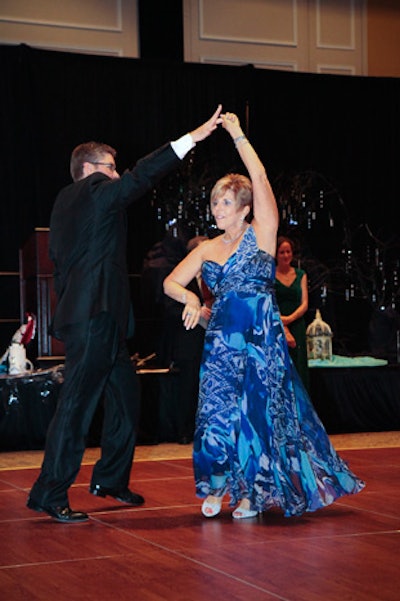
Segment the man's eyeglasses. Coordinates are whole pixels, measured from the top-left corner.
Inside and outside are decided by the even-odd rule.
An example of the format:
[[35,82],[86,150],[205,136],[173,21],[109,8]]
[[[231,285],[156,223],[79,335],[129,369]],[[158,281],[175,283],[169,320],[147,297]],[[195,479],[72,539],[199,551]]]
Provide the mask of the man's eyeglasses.
[[111,170],[109,171],[115,172],[116,170],[116,165],[112,163],[99,162],[91,161],[87,161],[90,163],[96,165],[101,165],[106,167]]

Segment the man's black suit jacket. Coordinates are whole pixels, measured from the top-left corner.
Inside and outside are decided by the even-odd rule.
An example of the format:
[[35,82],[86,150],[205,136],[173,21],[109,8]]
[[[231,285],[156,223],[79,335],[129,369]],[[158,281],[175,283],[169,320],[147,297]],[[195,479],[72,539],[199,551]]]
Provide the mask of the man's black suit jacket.
[[124,173],[121,178],[112,180],[102,173],[97,172],[62,189],[56,198],[50,221],[49,255],[54,264],[54,284],[58,301],[49,331],[55,336],[62,339],[61,329],[67,325],[84,322],[99,313],[105,311],[112,315],[118,324],[122,338],[132,336],[134,324],[131,308],[126,256],[126,208],[133,202],[144,196],[161,178],[179,165],[181,161],[168,143],[140,160],[132,170]]

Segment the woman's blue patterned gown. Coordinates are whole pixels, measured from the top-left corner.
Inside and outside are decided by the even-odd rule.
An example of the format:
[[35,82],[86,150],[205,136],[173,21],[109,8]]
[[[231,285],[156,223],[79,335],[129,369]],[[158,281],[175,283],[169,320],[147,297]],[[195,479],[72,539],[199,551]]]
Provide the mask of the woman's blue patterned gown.
[[211,317],[206,333],[200,377],[200,390],[193,450],[194,471],[197,495],[202,498],[210,494],[220,496],[229,491],[231,506],[235,505],[244,497],[250,498],[252,509],[264,511],[274,507],[280,507],[286,516],[300,515],[306,511],[312,511],[328,505],[343,495],[356,493],[363,489],[364,483],[354,475],[333,448],[325,430],[315,411],[290,358],[274,293],[275,261],[272,256],[258,248],[253,227],[249,225],[237,250],[223,266],[208,260],[203,265],[203,278],[215,296]]

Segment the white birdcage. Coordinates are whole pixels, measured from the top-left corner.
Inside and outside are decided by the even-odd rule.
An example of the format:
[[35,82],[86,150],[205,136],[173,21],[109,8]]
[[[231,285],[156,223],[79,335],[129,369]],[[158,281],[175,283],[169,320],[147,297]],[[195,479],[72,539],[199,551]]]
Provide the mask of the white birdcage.
[[315,318],[309,325],[306,330],[307,340],[307,353],[308,359],[323,359],[332,360],[332,331],[329,325],[322,320],[321,314],[319,309],[317,309]]

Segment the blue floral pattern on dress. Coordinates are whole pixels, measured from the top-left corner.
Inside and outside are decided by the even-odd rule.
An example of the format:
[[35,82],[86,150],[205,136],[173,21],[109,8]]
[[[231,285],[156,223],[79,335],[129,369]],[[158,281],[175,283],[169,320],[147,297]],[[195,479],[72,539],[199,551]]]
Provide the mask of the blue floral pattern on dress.
[[209,260],[203,264],[202,275],[215,297],[210,320],[206,331],[200,377],[200,388],[193,453],[196,493],[201,499],[210,494],[221,496],[229,491],[231,507],[245,497],[249,498],[253,509],[263,511],[273,507],[280,507],[287,517],[313,511],[330,504],[343,495],[357,493],[365,487],[364,483],[352,473],[334,449],[291,360],[286,342],[274,291],[275,261],[272,256],[258,248],[254,229],[249,225],[237,250],[224,265]]

